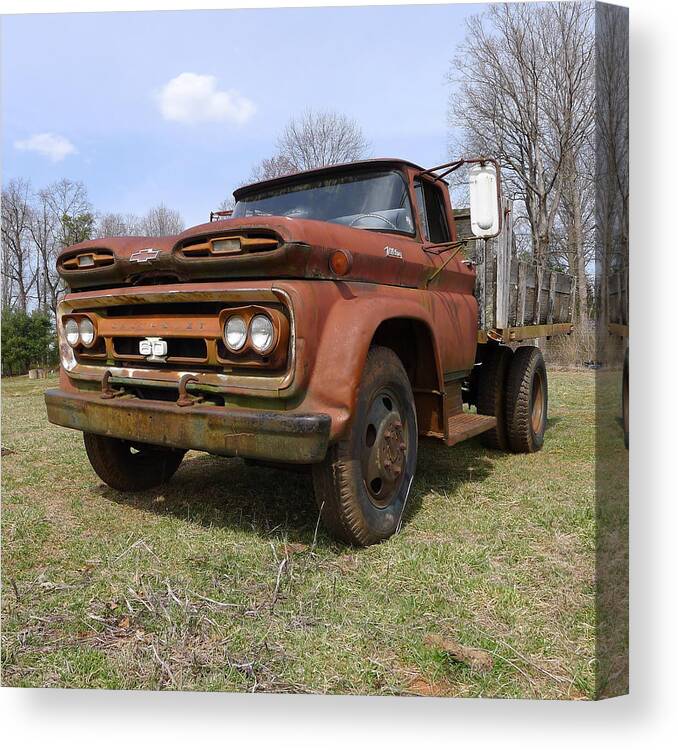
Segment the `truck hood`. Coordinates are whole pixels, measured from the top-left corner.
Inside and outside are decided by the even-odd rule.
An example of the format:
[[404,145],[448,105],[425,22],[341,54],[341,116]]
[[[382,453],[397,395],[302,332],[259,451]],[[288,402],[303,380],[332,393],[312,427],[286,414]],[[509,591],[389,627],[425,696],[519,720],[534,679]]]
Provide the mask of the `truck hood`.
[[[339,279],[415,287],[422,286],[435,265],[431,257],[422,251],[420,243],[410,236],[348,227],[328,222],[284,217],[248,217],[222,220],[195,226],[177,235],[160,237],[113,237],[87,241],[64,249],[56,260],[59,273],[73,290],[108,288],[159,283],[177,283],[206,280],[280,278]],[[346,251],[350,267],[347,273],[339,277],[330,270],[329,259],[335,250]],[[240,238],[241,249],[233,252],[214,254],[209,240]]]

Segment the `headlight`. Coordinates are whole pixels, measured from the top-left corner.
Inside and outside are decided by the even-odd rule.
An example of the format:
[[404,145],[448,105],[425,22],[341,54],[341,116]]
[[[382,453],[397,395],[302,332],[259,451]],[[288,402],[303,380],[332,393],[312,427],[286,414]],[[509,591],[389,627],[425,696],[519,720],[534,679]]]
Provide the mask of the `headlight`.
[[82,344],[87,347],[91,345],[94,341],[95,335],[95,329],[92,321],[88,318],[81,318],[79,325],[79,333]]
[[78,324],[76,320],[72,318],[67,318],[64,324],[64,328],[66,340],[71,347],[75,347],[79,343],[80,337],[80,332]]
[[274,342],[274,329],[271,320],[265,315],[260,314],[254,316],[250,325],[250,330],[252,345],[257,352],[261,354],[267,353],[273,348]]
[[224,328],[224,337],[226,345],[231,351],[238,351],[242,349],[245,344],[247,336],[247,328],[244,320],[241,316],[235,315],[228,318]]

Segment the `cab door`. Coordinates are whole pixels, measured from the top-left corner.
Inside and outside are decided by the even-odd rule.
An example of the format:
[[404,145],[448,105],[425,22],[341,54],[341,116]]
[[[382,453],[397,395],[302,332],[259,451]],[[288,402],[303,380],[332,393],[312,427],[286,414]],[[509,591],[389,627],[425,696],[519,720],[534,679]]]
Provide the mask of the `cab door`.
[[457,377],[473,366],[477,339],[477,302],[475,296],[475,273],[465,262],[464,249],[454,245],[457,238],[454,226],[450,219],[452,215],[447,185],[443,181],[421,176],[414,179],[414,188],[420,232],[423,242],[422,250],[432,262],[431,281],[427,285],[428,303],[434,317],[445,379]]

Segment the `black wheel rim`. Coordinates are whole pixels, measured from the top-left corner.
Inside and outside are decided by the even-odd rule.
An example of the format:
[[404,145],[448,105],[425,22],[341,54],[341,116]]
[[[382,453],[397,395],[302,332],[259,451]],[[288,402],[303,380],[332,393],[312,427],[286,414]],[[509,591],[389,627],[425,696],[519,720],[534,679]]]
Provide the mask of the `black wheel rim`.
[[379,508],[385,508],[391,505],[398,493],[404,480],[409,444],[407,432],[403,417],[404,411],[398,398],[392,390],[383,387],[374,396],[369,407],[362,434],[361,457],[361,466],[364,485],[372,504]]

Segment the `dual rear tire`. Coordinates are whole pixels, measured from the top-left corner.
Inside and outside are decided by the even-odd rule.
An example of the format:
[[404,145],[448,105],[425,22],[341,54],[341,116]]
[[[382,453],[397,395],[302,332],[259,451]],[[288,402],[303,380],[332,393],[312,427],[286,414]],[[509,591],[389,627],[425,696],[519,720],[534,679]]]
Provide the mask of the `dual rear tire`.
[[545,363],[540,349],[532,346],[519,347],[515,352],[505,346],[489,346],[485,348],[477,379],[477,413],[497,417],[497,427],[483,434],[482,441],[488,447],[516,453],[532,453],[540,450],[543,444],[548,412],[548,384]]

